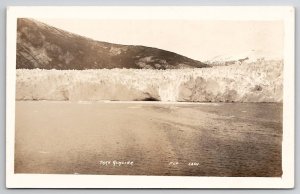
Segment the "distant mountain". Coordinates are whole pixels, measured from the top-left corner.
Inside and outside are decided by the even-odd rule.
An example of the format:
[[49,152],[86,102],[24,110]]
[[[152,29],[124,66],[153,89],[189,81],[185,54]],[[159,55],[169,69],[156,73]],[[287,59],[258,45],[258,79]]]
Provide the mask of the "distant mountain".
[[277,61],[282,60],[282,57],[274,55],[270,55],[270,53],[264,51],[258,50],[252,50],[250,51],[245,52],[235,55],[219,55],[212,58],[204,62],[204,63],[208,64],[212,66],[219,66],[236,64],[240,64],[244,62],[250,63],[263,61],[266,60],[275,60]]
[[86,69],[98,69],[105,68],[109,69],[116,68],[156,69],[168,69],[191,68],[198,68],[207,67],[209,65],[166,50],[143,46],[135,46],[115,44],[105,42],[97,41],[62,30],[45,24],[35,20],[22,18],[17,21],[17,68],[34,69],[34,68],[47,69],[56,69],[60,70],[71,69],[77,69],[81,70]]

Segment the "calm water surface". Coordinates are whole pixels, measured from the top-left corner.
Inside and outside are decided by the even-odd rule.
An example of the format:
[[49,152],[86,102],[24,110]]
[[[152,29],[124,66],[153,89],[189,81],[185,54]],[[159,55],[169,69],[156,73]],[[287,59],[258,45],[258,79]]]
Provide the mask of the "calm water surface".
[[16,101],[15,168],[15,173],[87,174],[138,175],[215,176],[281,176],[282,104],[268,103],[217,103],[195,104],[127,103],[81,102],[20,101]]

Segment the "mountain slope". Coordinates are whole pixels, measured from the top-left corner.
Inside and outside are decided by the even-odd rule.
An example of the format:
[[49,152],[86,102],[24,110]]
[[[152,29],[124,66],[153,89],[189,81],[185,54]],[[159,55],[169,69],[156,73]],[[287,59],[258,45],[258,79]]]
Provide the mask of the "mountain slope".
[[105,68],[109,69],[116,68],[156,69],[168,69],[191,68],[196,68],[207,67],[208,65],[203,63],[172,52],[155,48],[142,46],[134,46],[114,44],[97,41],[61,30],[37,21],[35,20],[22,18],[17,21],[17,69],[35,69],[33,68],[48,69],[56,69],[60,70],[75,69],[81,70],[84,69],[100,69]]

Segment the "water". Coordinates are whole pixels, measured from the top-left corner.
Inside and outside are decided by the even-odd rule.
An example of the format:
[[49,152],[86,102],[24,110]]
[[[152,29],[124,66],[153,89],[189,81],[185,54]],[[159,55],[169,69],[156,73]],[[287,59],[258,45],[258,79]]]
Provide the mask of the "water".
[[209,103],[205,104],[197,103],[174,104],[168,103],[126,103],[80,102],[22,101],[16,101],[15,172],[16,173],[79,174],[144,175],[200,176],[243,176],[276,177],[281,176],[282,110],[282,104],[270,103]]

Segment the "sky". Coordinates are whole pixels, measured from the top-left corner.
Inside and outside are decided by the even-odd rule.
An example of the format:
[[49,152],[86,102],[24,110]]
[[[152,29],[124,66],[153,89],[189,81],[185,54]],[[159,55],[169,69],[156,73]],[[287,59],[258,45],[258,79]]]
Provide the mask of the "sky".
[[194,59],[202,61],[208,60],[220,55],[223,56],[229,56],[240,55],[254,50],[258,53],[262,53],[266,57],[277,58],[281,58],[283,54],[284,28],[282,21],[235,21],[179,20],[102,20],[80,19],[44,19],[34,18],[37,20],[61,29],[97,40],[113,43],[129,45],[140,45],[159,48],[177,53],[188,57]]

